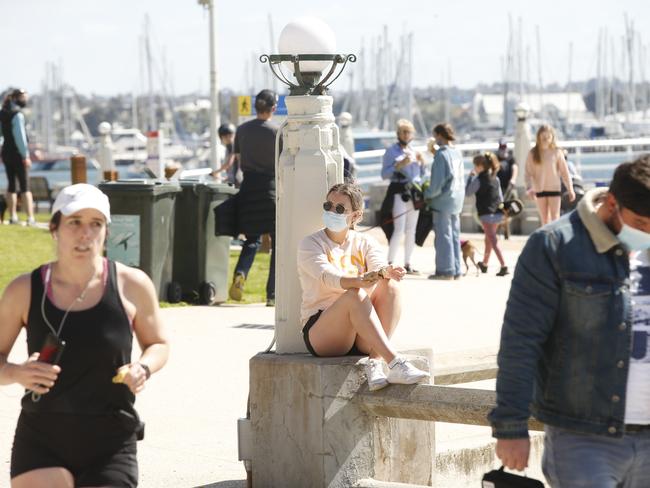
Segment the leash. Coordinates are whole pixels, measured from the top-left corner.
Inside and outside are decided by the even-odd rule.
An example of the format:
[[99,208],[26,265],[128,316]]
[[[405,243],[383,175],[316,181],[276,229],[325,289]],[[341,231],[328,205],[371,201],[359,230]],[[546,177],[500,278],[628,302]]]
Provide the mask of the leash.
[[358,231],[359,232],[363,233],[384,225],[392,223],[399,218],[407,214],[416,210],[420,210],[424,206],[424,202],[418,202],[416,205],[414,202],[414,208],[405,211],[397,215],[385,220],[378,224],[376,224],[368,228]]

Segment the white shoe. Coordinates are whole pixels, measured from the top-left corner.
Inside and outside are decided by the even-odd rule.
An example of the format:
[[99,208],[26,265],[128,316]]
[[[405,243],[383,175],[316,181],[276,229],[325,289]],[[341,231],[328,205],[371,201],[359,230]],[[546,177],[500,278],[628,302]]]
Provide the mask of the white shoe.
[[383,388],[388,385],[388,381],[383,369],[382,365],[382,361],[375,359],[369,359],[365,365],[365,371],[367,378],[368,383],[368,387],[370,391],[375,391]]
[[389,366],[389,370],[387,378],[388,382],[392,384],[414,384],[425,378],[429,378],[430,374],[417,368],[407,361],[401,358],[400,357],[392,367]]

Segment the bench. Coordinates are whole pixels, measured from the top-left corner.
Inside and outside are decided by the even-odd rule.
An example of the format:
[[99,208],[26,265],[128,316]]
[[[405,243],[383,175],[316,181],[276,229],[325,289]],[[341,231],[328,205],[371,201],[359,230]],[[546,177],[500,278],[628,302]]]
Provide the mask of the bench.
[[51,212],[54,199],[52,190],[46,177],[42,176],[31,176],[29,184],[31,190],[34,203],[34,208],[35,212],[38,212],[39,202],[47,202],[49,205],[49,211]]

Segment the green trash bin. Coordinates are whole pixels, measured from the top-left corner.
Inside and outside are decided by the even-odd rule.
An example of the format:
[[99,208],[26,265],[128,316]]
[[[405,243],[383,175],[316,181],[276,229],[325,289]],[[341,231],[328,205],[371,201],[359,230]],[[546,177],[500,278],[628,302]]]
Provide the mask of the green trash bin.
[[232,238],[228,236],[215,236],[213,209],[235,194],[239,190],[224,184],[186,180],[180,180],[181,191],[176,201],[173,280],[180,285],[182,295],[191,301],[197,300],[202,304],[224,303],[228,297],[228,270],[230,245]]
[[175,201],[181,190],[178,183],[153,180],[117,180],[119,181],[101,183],[98,188],[108,196],[111,208],[111,223],[107,243],[107,254],[108,258],[142,270],[152,279],[159,299],[175,303],[181,300],[180,286],[172,281]]

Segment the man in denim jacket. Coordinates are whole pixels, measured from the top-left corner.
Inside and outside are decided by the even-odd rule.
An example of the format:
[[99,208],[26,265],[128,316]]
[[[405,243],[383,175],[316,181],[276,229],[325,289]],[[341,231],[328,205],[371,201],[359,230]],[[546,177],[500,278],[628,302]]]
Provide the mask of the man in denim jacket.
[[546,425],[543,472],[553,487],[628,488],[650,487],[650,278],[650,154],[631,163],[624,163],[616,169],[609,190],[595,189],[586,194],[577,210],[533,233],[528,240],[518,261],[504,318],[498,362],[497,406],[488,416],[497,440],[496,453],[507,468],[522,470],[527,466],[530,448],[527,424],[530,413]]

